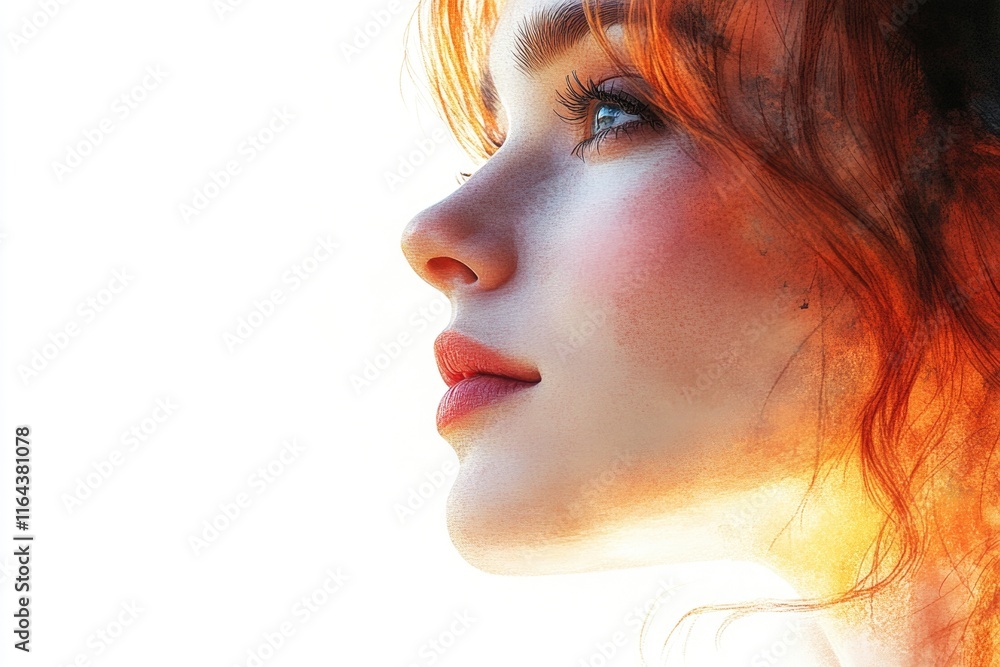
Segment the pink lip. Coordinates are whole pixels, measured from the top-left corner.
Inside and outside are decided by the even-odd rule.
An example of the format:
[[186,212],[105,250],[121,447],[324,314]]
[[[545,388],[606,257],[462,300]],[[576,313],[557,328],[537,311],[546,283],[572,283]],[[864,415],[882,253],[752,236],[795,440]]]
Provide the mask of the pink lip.
[[508,396],[533,386],[541,380],[538,371],[528,364],[506,356],[482,344],[455,331],[450,330],[441,333],[435,341],[434,349],[439,371],[449,388],[440,402],[437,413],[437,423],[439,432],[471,413],[499,402]]

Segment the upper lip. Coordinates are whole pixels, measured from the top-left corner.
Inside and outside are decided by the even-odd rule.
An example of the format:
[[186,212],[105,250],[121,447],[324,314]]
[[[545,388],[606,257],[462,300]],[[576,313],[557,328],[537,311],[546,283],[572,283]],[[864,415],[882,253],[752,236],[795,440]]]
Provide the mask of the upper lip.
[[446,384],[450,387],[464,379],[476,375],[492,375],[530,383],[537,383],[541,379],[537,369],[526,363],[502,354],[471,338],[454,330],[446,330],[437,337],[434,343],[434,352],[439,371]]

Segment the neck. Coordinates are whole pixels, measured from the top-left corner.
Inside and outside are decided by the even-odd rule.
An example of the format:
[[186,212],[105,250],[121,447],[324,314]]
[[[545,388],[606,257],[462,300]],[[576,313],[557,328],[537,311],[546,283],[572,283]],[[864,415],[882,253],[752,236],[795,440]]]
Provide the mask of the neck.
[[[844,666],[877,664],[889,667],[916,667],[946,665],[991,665],[992,643],[982,649],[984,636],[996,639],[996,627],[983,633],[982,625],[968,623],[985,591],[994,590],[999,579],[990,549],[995,547],[996,528],[982,525],[979,484],[964,488],[952,481],[927,511],[927,544],[920,560],[906,576],[875,592],[830,609],[822,624],[833,642]],[[805,599],[828,600],[851,590],[859,575],[871,567],[870,553],[885,517],[864,495],[860,471],[854,466],[831,473],[810,492],[801,512],[773,532],[761,534],[755,550],[761,560],[778,571]],[[996,494],[989,494],[990,503],[983,496],[983,514],[997,514]],[[885,553],[884,564],[891,568],[898,554]]]

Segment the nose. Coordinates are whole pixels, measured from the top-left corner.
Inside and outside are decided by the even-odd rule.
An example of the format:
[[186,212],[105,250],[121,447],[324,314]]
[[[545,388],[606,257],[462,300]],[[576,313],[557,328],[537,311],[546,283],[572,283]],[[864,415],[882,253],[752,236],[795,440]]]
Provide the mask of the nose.
[[415,272],[424,280],[448,296],[460,291],[494,290],[505,284],[514,273],[517,262],[515,230],[504,222],[504,209],[502,203],[482,191],[482,183],[474,183],[474,176],[449,197],[423,211],[410,221],[403,233],[401,244],[404,255]]

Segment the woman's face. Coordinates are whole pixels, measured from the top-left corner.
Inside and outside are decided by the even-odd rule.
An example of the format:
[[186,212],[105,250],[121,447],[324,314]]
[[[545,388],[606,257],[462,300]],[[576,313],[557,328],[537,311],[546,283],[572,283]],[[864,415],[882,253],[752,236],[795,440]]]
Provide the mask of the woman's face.
[[[486,571],[513,573],[570,571],[733,556],[756,546],[745,535],[778,530],[791,515],[816,462],[817,409],[822,358],[821,338],[826,337],[827,365],[834,361],[839,322],[830,312],[840,295],[813,255],[746,195],[745,178],[700,152],[690,136],[644,107],[643,84],[618,75],[589,35],[524,70],[514,55],[529,50],[524,25],[564,5],[558,0],[512,0],[505,5],[491,44],[489,66],[507,132],[503,146],[457,192],[418,215],[404,232],[403,249],[415,272],[450,298],[455,316],[447,328],[502,354],[524,382],[466,379],[457,383],[439,418],[439,431],[455,448],[462,464],[448,506],[451,537],[468,561]],[[437,349],[453,370],[475,372],[477,356],[452,345],[446,333]],[[817,328],[823,313],[832,318],[821,336]]]

